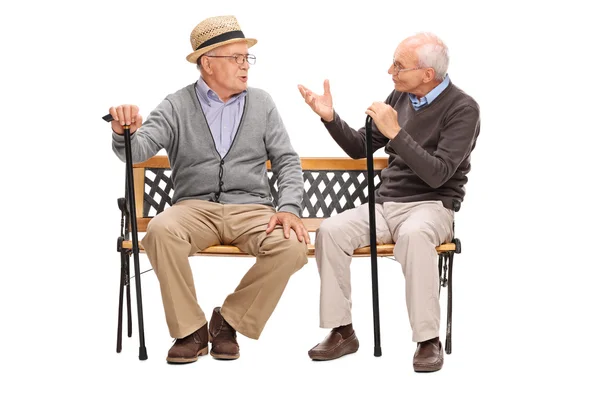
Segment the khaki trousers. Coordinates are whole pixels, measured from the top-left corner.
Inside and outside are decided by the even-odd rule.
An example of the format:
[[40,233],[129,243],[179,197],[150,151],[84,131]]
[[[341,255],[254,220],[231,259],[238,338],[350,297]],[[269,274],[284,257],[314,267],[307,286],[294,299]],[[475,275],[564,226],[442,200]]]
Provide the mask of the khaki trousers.
[[234,329],[249,338],[258,339],[265,325],[275,308],[291,276],[307,263],[307,248],[305,242],[299,242],[294,231],[290,231],[290,239],[285,239],[281,225],[267,236],[265,232],[268,222],[276,211],[271,207],[260,205],[242,205],[222,204],[199,200],[183,200],[152,218],[142,242],[149,259],[159,281],[167,324],[172,338],[182,338],[192,333],[208,322],[197,301],[193,276],[188,257],[212,245],[233,245],[245,252],[256,257],[256,263],[250,268],[233,293],[227,296],[221,308],[221,314]]
[[[401,264],[405,279],[406,304],[413,334],[412,341],[419,342],[439,336],[440,315],[439,294],[439,277],[436,252],[435,247],[452,238],[452,224],[454,212],[443,207],[440,201],[424,201],[422,202],[376,204],[376,236],[378,244],[395,243],[394,252],[395,259]],[[316,234],[315,255],[321,279],[320,316],[320,325],[324,328],[332,328],[351,323],[351,282],[350,265],[354,249],[370,245],[368,203],[324,220]]]

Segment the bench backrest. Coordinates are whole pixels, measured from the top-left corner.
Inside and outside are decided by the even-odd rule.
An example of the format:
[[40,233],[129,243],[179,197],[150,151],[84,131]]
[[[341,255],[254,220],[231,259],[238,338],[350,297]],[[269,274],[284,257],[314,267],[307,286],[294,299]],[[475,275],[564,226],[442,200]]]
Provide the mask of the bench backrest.
[[[302,202],[302,220],[309,231],[314,232],[318,227],[323,219],[368,202],[368,187],[366,159],[355,160],[348,158],[301,158],[304,183],[304,190]],[[150,219],[171,205],[173,187],[170,175],[171,171],[167,156],[155,156],[142,163],[134,164],[134,184],[138,227],[138,231],[145,232]],[[374,157],[375,188],[379,187],[381,170],[387,166],[387,158]],[[267,162],[268,175],[271,192],[276,206],[278,198],[276,178],[270,170],[270,163]]]

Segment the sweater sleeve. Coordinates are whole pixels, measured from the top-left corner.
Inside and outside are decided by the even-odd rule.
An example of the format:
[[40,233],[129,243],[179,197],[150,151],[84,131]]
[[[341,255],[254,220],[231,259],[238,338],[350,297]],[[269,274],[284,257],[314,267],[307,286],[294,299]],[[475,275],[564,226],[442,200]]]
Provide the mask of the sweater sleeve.
[[[148,118],[136,132],[131,137],[132,160],[135,163],[143,162],[155,155],[163,148],[169,149],[174,130],[173,106],[169,100],[165,99],[149,114]],[[112,146],[113,150],[120,160],[125,161],[125,140],[124,136],[113,132],[112,137]]]
[[465,105],[449,115],[440,133],[437,149],[431,154],[421,147],[403,127],[396,137],[390,143],[394,151],[403,159],[413,172],[432,188],[438,188],[448,181],[455,173],[459,166],[469,155],[473,147],[480,124],[479,109],[470,105]]
[[293,149],[283,122],[275,106],[274,106],[268,114],[267,119],[267,130],[265,138],[265,144],[273,173],[277,180],[278,190],[278,211],[283,211],[292,213],[301,218],[301,205],[303,194],[303,181],[301,165],[299,156]]

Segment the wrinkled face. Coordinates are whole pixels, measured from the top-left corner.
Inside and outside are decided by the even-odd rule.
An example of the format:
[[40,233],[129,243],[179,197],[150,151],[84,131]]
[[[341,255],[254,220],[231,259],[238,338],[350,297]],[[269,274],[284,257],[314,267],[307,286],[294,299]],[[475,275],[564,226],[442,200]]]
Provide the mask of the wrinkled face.
[[416,45],[412,42],[408,42],[404,41],[398,46],[394,54],[393,62],[388,71],[392,76],[396,91],[406,92],[410,93],[414,92],[416,88],[423,84],[426,79],[425,68],[418,68],[418,57],[416,53]]
[[235,57],[228,57],[239,55],[248,55],[248,47],[246,42],[240,42],[222,46],[215,49],[215,57],[207,56],[203,56],[201,61],[209,75],[212,84],[211,88],[217,92],[220,96],[228,97],[241,92],[247,89],[248,71],[250,67],[248,63],[247,59],[243,59],[242,65],[237,63]]

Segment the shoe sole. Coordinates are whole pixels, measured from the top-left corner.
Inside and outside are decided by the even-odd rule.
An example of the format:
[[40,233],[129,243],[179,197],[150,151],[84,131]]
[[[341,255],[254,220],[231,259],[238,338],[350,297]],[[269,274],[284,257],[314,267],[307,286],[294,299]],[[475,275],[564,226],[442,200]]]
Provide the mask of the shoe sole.
[[[359,344],[358,344],[357,340],[355,345],[355,342],[349,342],[346,346],[342,347],[342,353],[334,357],[325,355],[318,355],[310,356],[311,359],[315,361],[325,361],[334,360],[342,357],[346,355],[352,354],[357,352],[359,348]],[[344,347],[348,347],[350,349],[346,350],[345,351]]]
[[237,354],[231,355],[233,354],[223,354],[215,353],[211,350],[210,354],[213,358],[221,360],[234,360],[239,358],[239,353]]
[[167,357],[166,360],[168,363],[181,364],[189,363],[197,361],[200,356],[203,356],[208,354],[208,345],[207,347],[200,349],[195,357],[188,358],[174,357]]
[[319,356],[314,356],[310,358],[314,361],[328,361],[337,359],[350,354],[356,353],[358,349],[352,351],[346,352],[335,357]]
[[441,370],[441,369],[443,365],[443,360],[435,364],[427,365],[413,365],[415,373],[416,372],[435,372]]
[[[239,353],[235,354],[222,354],[216,353],[211,350],[210,355],[214,358],[220,360],[234,360],[239,359],[240,355]],[[212,336],[209,330],[208,336],[209,342],[212,343]]]

